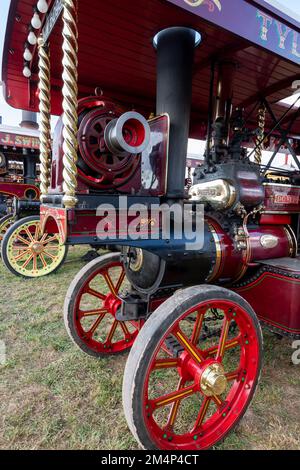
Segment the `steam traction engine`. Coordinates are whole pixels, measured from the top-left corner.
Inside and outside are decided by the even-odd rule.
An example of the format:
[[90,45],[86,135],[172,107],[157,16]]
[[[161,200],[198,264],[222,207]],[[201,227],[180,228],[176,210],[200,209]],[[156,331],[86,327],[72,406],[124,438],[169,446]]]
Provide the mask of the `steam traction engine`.
[[66,247],[61,243],[57,234],[42,234],[39,229],[40,221],[39,215],[40,199],[38,164],[39,150],[39,142],[38,133],[28,126],[34,126],[35,122],[29,120],[32,113],[23,112],[23,123],[30,128],[17,130],[1,126],[0,131],[0,195],[3,199],[3,206],[4,212],[0,220],[0,235],[1,257],[4,264],[13,274],[28,277],[38,277],[54,271],[64,260],[66,253]]
[[[271,168],[272,161],[284,141],[291,147],[289,138],[299,113],[291,108],[277,122],[267,99],[270,95],[279,102],[296,76],[298,59],[293,61],[277,44],[262,48],[261,39],[250,38],[248,32],[253,29],[266,35],[255,23],[260,18],[253,2],[238,2],[242,11],[254,28],[247,28],[246,34],[232,30],[233,26],[225,22],[238,13],[235,9],[224,18],[221,2],[209,2],[216,6],[208,10],[203,2],[181,1],[145,2],[136,21],[149,27],[144,12],[148,8],[157,63],[156,110],[153,112],[153,100],[141,99],[138,91],[131,91],[137,105],[133,108],[118,103],[133,102],[118,89],[126,78],[111,75],[110,56],[102,59],[99,75],[108,89],[113,89],[116,101],[98,91],[94,96],[86,93],[89,88],[84,65],[81,69],[79,52],[79,89],[81,96],[77,107],[77,23],[83,29],[85,13],[94,2],[80,2],[76,11],[75,1],[55,2],[56,9],[49,9],[38,41],[40,110],[42,114],[42,138],[49,126],[50,100],[48,99],[50,85],[49,38],[50,34],[59,39],[59,23],[51,34],[52,26],[62,11],[63,31],[63,111],[54,135],[50,176],[50,149],[41,147],[42,188],[41,222],[44,230],[59,233],[64,242],[122,245],[121,254],[106,254],[86,265],[71,283],[65,301],[65,325],[72,339],[85,353],[97,357],[119,353],[131,349],[124,373],[123,402],[128,425],[142,447],[152,449],[206,449],[221,441],[237,425],[249,405],[256,388],[261,368],[262,336],[259,320],[282,335],[300,336],[300,262],[297,254],[300,184],[299,162],[293,147],[291,152],[297,167],[293,172]],[[200,85],[193,74],[202,71],[212,62],[210,80],[206,80],[204,103],[209,102],[205,164],[195,170],[192,185],[185,188],[187,137],[197,135],[198,112],[192,104],[192,92],[198,101],[202,91],[192,90],[192,84]],[[258,60],[261,52],[283,74],[291,71],[278,85],[267,83],[253,95],[250,85],[240,92],[245,77],[238,68],[238,61],[245,67],[245,49]],[[163,237],[163,218],[154,216],[150,209],[164,203],[164,208],[181,208],[181,220],[172,213],[169,237]],[[262,147],[270,136],[278,138],[278,147],[268,165],[262,166]],[[194,230],[198,214],[203,205],[205,214],[199,245]],[[227,47],[218,43],[212,53],[207,43],[222,29]],[[103,1],[101,17],[105,21],[113,8],[124,9],[124,1],[112,6]],[[34,88],[35,61],[27,65],[26,75]],[[136,18],[136,2],[127,2],[125,15]],[[60,110],[58,90],[52,84],[53,108]],[[140,59],[144,59],[149,47],[148,35],[145,42],[142,41]],[[299,27],[289,19],[280,19],[297,33]],[[136,237],[129,237],[129,228],[138,220]],[[253,65],[256,86],[264,77]],[[115,30],[122,31],[122,15],[115,20]],[[178,234],[188,218],[191,222],[180,238]],[[233,33],[240,34],[241,43],[233,44]],[[145,62],[142,68],[141,76],[147,77]],[[129,36],[128,55],[134,39]],[[250,155],[244,147],[255,147]],[[260,15],[267,15],[265,4]],[[278,13],[268,10],[278,20]],[[137,89],[140,83],[132,77]],[[291,118],[288,128],[282,126]],[[138,29],[137,23],[133,27],[135,34]]]

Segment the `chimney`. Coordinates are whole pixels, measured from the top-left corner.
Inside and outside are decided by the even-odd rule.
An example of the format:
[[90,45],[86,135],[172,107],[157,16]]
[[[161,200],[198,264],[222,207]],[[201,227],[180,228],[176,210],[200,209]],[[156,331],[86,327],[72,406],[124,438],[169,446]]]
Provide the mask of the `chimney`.
[[28,129],[38,129],[37,118],[37,117],[36,113],[28,111],[24,111],[23,109],[22,114],[22,120],[20,124],[20,127]]

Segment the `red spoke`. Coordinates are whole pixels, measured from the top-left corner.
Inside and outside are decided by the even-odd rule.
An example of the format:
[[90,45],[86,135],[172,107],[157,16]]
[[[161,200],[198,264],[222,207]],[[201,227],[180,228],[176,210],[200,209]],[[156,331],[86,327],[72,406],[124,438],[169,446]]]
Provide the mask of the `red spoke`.
[[46,239],[48,235],[48,233],[44,233],[42,237],[39,241],[41,243],[43,243]]
[[123,267],[122,266],[122,271],[121,273],[118,281],[115,288],[116,293],[118,293],[121,287],[125,277],[125,271]]
[[154,364],[153,367],[153,369],[162,369],[173,368],[178,366],[178,359],[171,359],[165,358],[167,359],[157,359]]
[[43,244],[47,244],[53,241],[57,241],[59,242],[58,236],[56,235],[55,235],[47,239],[46,237],[44,240],[41,240],[42,245]]
[[37,256],[35,253],[33,256],[33,270],[37,270]]
[[45,259],[43,254],[41,252],[39,256],[41,260],[44,267],[47,267],[47,263]]
[[193,429],[192,432],[195,432],[198,428],[202,426],[203,423],[208,410],[209,406],[211,402],[211,398],[209,397],[205,397],[203,401],[199,412]]
[[31,253],[27,260],[25,262],[22,266],[22,268],[23,268],[27,267],[30,262],[31,261],[33,257],[33,253]]
[[17,239],[23,243],[27,245],[30,245],[31,242],[27,240],[20,235],[19,234],[16,236],[16,240]]
[[219,408],[223,405],[224,401],[218,396],[215,395],[211,397],[211,398]]
[[49,257],[50,259],[55,260],[56,258],[56,256],[55,256],[44,249],[43,254]]
[[22,246],[16,245],[12,247],[14,251],[21,252],[22,250],[26,251],[30,250],[29,246],[28,245],[24,246]]
[[196,385],[194,384],[188,387],[184,388],[183,388],[179,391],[177,390],[164,396],[149,401],[150,406],[153,410],[170,404],[178,400],[180,400],[192,395],[196,392]]
[[114,285],[108,272],[104,272],[103,275],[104,278],[111,292],[114,296],[117,296],[117,293]]
[[91,328],[86,332],[85,336],[89,337],[90,339],[93,336],[96,330],[99,326],[105,315],[105,313],[102,313],[98,318],[93,324]]
[[238,370],[226,373],[225,372],[225,376],[227,380],[228,381],[232,381],[238,379],[240,375],[240,369],[238,369]]
[[216,359],[218,360],[222,360],[224,355],[225,350],[226,342],[228,335],[230,325],[230,321],[228,320],[226,316],[224,318],[220,340],[217,353]]
[[120,321],[120,326],[122,329],[125,336],[125,338],[130,338],[131,336],[131,334],[126,325],[123,321],[121,323]]
[[116,320],[115,319],[112,325],[109,333],[105,341],[105,344],[110,344],[112,341],[112,339],[114,335],[119,322]]
[[25,231],[26,233],[29,238],[32,242],[35,241],[31,233],[27,227],[26,226]]
[[191,339],[191,341],[195,346],[198,342],[199,338],[203,323],[204,315],[204,313],[201,313],[197,312],[197,318],[194,327]]
[[17,261],[21,260],[25,255],[30,253],[30,248],[26,248],[22,253],[14,257],[14,260]]
[[[178,399],[172,404],[166,427],[166,429],[172,429],[176,420],[179,408],[181,401],[181,399]],[[185,382],[186,381],[181,378],[178,385],[177,391],[181,391],[184,387]]]
[[105,301],[106,297],[105,295],[100,293],[89,287],[87,287],[87,289],[83,292],[89,294],[104,301]]
[[105,308],[100,308],[98,309],[85,311],[81,311],[80,309],[79,314],[80,318],[91,316],[99,315],[108,313],[108,310]]
[[176,338],[179,342],[189,354],[197,363],[201,363],[204,359],[202,352],[197,349],[189,340],[183,332],[179,329],[177,331],[173,333]]
[[164,342],[161,347],[163,348],[161,349],[169,355],[167,356],[173,357],[173,354],[170,350],[165,343],[166,342]]
[[[239,345],[240,343],[240,335],[228,341],[225,344],[224,348],[224,352],[230,349],[232,349]],[[213,357],[218,351],[219,345],[216,345],[204,351],[206,357]]]
[[55,244],[51,243],[52,244],[48,244],[45,246],[44,251],[46,247],[47,250],[54,250],[58,251],[59,247],[59,244]]

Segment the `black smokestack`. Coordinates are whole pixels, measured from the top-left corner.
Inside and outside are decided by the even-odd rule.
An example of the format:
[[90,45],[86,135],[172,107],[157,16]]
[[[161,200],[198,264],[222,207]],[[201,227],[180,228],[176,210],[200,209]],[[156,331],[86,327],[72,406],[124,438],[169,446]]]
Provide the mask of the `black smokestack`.
[[168,113],[170,117],[170,138],[168,168],[167,197],[171,198],[182,198],[184,193],[185,172],[190,119],[192,92],[192,73],[194,58],[194,52],[197,39],[201,39],[200,34],[191,29],[183,27],[171,27],[160,32],[154,39],[154,44],[157,49],[157,98],[156,111],[157,115],[164,113]]

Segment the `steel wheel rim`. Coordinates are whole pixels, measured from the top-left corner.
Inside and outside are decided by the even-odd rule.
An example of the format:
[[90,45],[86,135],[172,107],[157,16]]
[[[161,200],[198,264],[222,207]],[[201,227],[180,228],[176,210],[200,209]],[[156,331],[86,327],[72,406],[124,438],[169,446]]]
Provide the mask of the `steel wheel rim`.
[[[259,368],[259,344],[255,327],[248,314],[240,305],[224,300],[212,300],[208,302],[203,302],[185,312],[167,331],[152,355],[147,368],[143,390],[143,418],[152,441],[159,448],[169,450],[175,449],[188,450],[193,449],[197,450],[210,448],[225,437],[239,420],[248,404],[256,384]],[[223,320],[222,333],[218,346],[208,350],[202,350],[194,345],[192,338],[188,338],[184,335],[178,336],[181,330],[178,326],[180,322],[194,312],[206,309],[211,308],[223,309],[226,314],[226,319],[237,324],[239,331],[238,337],[228,339],[227,326],[228,321]],[[239,367],[232,371],[224,369],[227,382],[229,386],[225,393],[219,396],[207,397],[201,387],[201,377],[211,362],[223,362],[227,351],[233,350],[238,347],[240,351]],[[178,372],[178,378],[177,389],[154,399],[149,394],[149,385],[153,371],[173,369]],[[185,400],[197,394],[199,395],[199,408],[196,421],[191,426],[191,430],[182,434],[174,433],[174,427],[180,407]],[[179,342],[180,346],[185,348],[178,358],[161,359],[157,358],[162,350],[166,350],[166,339],[172,334]],[[163,426],[159,425],[154,415],[157,410],[169,406],[167,424]],[[187,367],[187,360],[197,365],[191,369],[200,370],[194,377],[194,384],[186,385],[188,377],[184,371]],[[217,409],[209,417],[208,415],[211,403]],[[200,334],[202,323],[199,319],[198,327],[196,334]],[[195,356],[200,357],[200,361],[195,360]],[[187,345],[183,346],[187,338]],[[191,342],[193,347],[189,350]],[[219,344],[223,344],[222,348]]]
[[9,238],[6,251],[9,264],[17,273],[27,277],[38,277],[46,275],[50,273],[58,267],[64,259],[66,247],[61,243],[59,234],[41,234],[39,221],[29,221],[16,228]]
[[[114,354],[119,353],[131,348],[140,328],[139,322],[119,322],[115,317],[117,311],[121,306],[122,302],[118,295],[126,281],[125,271],[122,263],[118,261],[108,263],[106,266],[99,268],[89,276],[85,283],[78,292],[75,303],[73,315],[76,332],[81,341],[90,349],[98,353],[107,354]],[[88,310],[83,310],[81,304],[83,296],[88,296],[95,297],[99,302],[99,307]],[[99,285],[98,291],[91,284],[97,276],[103,279],[103,284],[109,292],[105,293],[103,287]],[[88,327],[83,327],[82,320],[89,316],[96,318]],[[113,280],[110,270],[117,267],[120,271],[117,279]],[[95,339],[95,334],[104,329],[102,325],[105,325],[105,337]],[[109,318],[110,324],[104,324]]]

